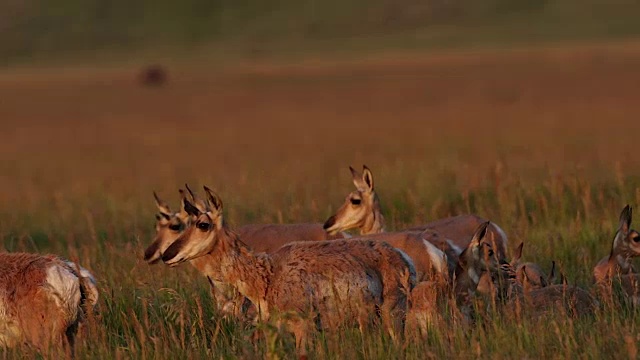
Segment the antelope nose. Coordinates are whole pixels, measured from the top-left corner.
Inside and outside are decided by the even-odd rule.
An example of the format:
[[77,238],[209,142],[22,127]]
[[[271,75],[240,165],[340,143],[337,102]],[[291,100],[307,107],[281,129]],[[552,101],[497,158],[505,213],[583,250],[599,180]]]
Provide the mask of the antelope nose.
[[335,215],[327,219],[323,226],[324,231],[325,230],[329,229],[333,226],[335,225],[336,219]]

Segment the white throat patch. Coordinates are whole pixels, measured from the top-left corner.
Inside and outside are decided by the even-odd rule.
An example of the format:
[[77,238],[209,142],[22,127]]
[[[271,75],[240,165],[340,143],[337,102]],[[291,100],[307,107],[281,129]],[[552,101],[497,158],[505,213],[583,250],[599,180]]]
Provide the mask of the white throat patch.
[[627,258],[622,256],[623,255],[617,255],[616,258],[616,260],[619,266],[624,270],[629,270],[630,266],[631,266]]
[[473,268],[469,268],[467,271],[468,276],[469,276],[476,285],[479,284],[480,278],[480,277],[477,272]]

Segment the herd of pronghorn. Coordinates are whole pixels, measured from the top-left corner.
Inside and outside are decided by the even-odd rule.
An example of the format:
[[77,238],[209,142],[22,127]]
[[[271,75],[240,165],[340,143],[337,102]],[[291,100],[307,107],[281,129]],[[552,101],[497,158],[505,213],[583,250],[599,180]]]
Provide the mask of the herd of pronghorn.
[[[249,322],[270,320],[295,336],[297,350],[304,355],[311,332],[317,330],[331,331],[341,326],[357,326],[362,331],[378,322],[394,341],[405,336],[406,331],[423,335],[439,315],[439,296],[449,295],[456,313],[463,322],[473,321],[477,298],[488,295],[506,305],[516,304],[538,314],[561,309],[568,316],[581,316],[595,311],[600,303],[597,299],[615,284],[621,296],[636,306],[640,303],[639,279],[629,259],[640,255],[639,233],[631,229],[632,211],[628,205],[623,209],[610,252],[592,269],[596,286],[592,292],[567,284],[566,278],[555,284],[555,262],[548,277],[538,264],[521,262],[522,243],[511,261],[507,261],[507,237],[500,227],[475,215],[455,216],[397,232],[386,232],[371,171],[365,166],[362,173],[350,167],[356,189],[348,195],[344,204],[323,224],[291,224],[247,225],[233,231],[226,225],[223,215],[223,203],[217,195],[205,186],[206,198],[200,198],[188,187],[181,191],[181,210],[175,212],[154,193],[158,210],[155,240],[144,252],[144,260],[151,264],[161,261],[172,267],[188,261],[210,281],[213,300],[221,313]],[[72,349],[77,330],[89,312],[95,311],[99,292],[93,276],[81,266],[56,256],[21,253],[1,253],[0,258],[0,344],[8,347],[25,343],[42,350],[54,345]],[[358,229],[361,236],[350,237],[343,231]]]

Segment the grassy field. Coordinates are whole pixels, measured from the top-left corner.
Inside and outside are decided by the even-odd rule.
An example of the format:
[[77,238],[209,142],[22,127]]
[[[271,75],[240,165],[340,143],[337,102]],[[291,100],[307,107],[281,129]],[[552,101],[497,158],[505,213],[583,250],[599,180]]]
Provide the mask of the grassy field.
[[[205,184],[217,190],[225,202],[226,216],[231,224],[324,221],[352,189],[348,166],[366,164],[373,170],[390,231],[459,213],[476,213],[500,224],[509,235],[510,251],[526,240],[525,258],[547,266],[556,259],[573,283],[589,287],[592,266],[608,252],[622,206],[640,204],[640,159],[638,152],[640,96],[640,43],[629,42],[616,45],[587,45],[499,51],[396,54],[338,62],[318,60],[289,65],[246,63],[228,68],[189,63],[169,68],[169,82],[162,88],[145,88],[136,83],[136,68],[60,68],[0,72],[0,189],[0,235],[7,251],[54,252],[78,261],[97,275],[101,292],[101,315],[78,347],[78,358],[252,358],[264,356],[266,344],[250,342],[252,329],[218,318],[210,301],[207,281],[186,265],[172,270],[162,265],[149,266],[141,260],[143,249],[153,238],[154,212],[152,189],[177,207],[177,189],[186,182],[198,187]],[[355,331],[318,338],[313,358],[330,358],[634,358],[640,343],[640,313],[607,307],[592,318],[572,320],[560,316],[516,321],[496,316],[475,329],[451,325],[435,330],[425,339],[397,349],[384,335],[375,333],[362,337]],[[293,339],[284,336],[274,350],[285,358],[293,356]],[[10,351],[0,354],[8,359],[18,354]]]

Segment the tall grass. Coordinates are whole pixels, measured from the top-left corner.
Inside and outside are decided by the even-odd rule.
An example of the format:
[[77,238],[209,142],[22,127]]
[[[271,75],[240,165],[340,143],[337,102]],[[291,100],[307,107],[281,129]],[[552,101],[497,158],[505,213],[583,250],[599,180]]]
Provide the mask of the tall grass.
[[[168,85],[157,89],[141,88],[131,70],[0,73],[0,115],[6,124],[0,134],[0,235],[7,251],[54,252],[78,261],[96,274],[101,291],[100,316],[91,323],[78,348],[78,358],[256,358],[272,352],[284,358],[293,357],[293,339],[264,324],[267,333],[279,335],[252,341],[254,328],[218,316],[210,300],[208,283],[187,265],[172,270],[162,265],[150,266],[141,260],[142,249],[153,239],[153,189],[177,207],[177,188],[184,184],[213,186],[224,198],[227,218],[235,225],[253,222],[322,222],[352,189],[347,165],[367,164],[373,171],[389,229],[396,229],[459,213],[476,213],[500,224],[508,234],[511,249],[526,240],[525,258],[547,266],[555,259],[572,282],[591,289],[591,268],[608,252],[622,206],[640,204],[640,164],[637,152],[638,56],[638,47],[621,48],[555,49],[517,53],[471,53],[400,59],[380,58],[357,63],[305,65],[294,68],[264,66],[216,70],[203,66],[171,69]],[[572,320],[560,314],[541,319],[492,315],[473,328],[452,321],[432,330],[425,339],[395,346],[380,330],[361,335],[353,329],[317,336],[312,358],[602,358],[634,358],[639,344],[639,312],[606,303],[594,317]],[[11,359],[22,352],[6,350],[0,356]]]

